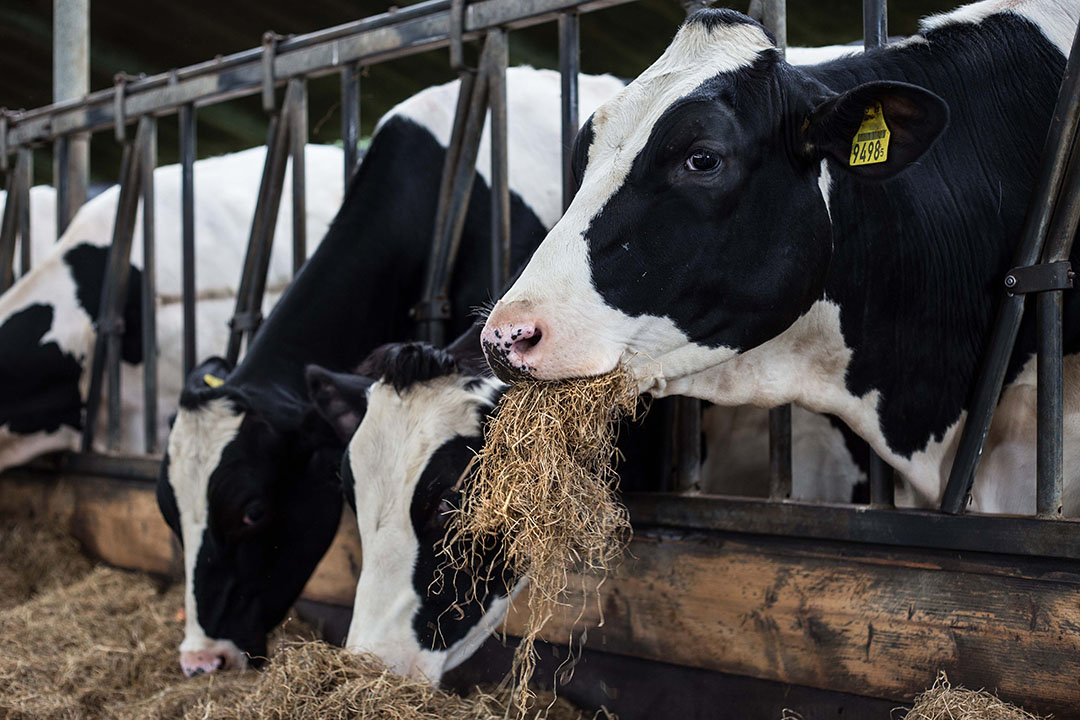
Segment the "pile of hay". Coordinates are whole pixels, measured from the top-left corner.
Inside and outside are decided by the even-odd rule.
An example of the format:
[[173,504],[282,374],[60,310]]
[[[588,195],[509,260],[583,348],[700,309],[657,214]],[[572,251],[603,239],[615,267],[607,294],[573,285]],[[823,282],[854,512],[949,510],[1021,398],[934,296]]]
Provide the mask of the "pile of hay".
[[1013,705],[1004,702],[992,694],[984,690],[969,690],[960,686],[953,687],[944,672],[940,672],[933,686],[915,699],[915,705],[906,716],[906,720],[1041,720],[1037,716]]
[[638,405],[637,385],[627,370],[621,368],[607,375],[561,382],[522,381],[504,393],[496,413],[486,430],[485,443],[475,463],[475,470],[463,494],[462,507],[453,517],[443,552],[452,570],[483,574],[474,560],[494,548],[501,548],[500,558],[515,575],[529,579],[529,612],[524,635],[515,655],[519,712],[524,712],[531,697],[527,684],[535,667],[534,641],[559,604],[565,604],[570,573],[579,570],[606,573],[621,554],[631,535],[628,513],[617,497],[616,436],[620,419],[635,416]]
[[57,524],[33,524],[3,519],[0,524],[0,610],[20,604],[37,594],[77,580],[89,573],[93,565],[80,551],[78,542]]

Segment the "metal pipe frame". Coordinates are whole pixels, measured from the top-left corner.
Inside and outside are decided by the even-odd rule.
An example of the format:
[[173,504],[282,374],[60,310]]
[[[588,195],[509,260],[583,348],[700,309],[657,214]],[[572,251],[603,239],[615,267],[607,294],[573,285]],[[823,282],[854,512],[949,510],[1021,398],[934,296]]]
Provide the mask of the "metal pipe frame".
[[31,218],[30,190],[33,182],[33,148],[23,147],[18,150],[17,166],[21,180],[19,184],[19,210],[18,223],[20,242],[20,277],[24,276],[30,272],[32,265]]
[[195,309],[196,279],[194,192],[194,166],[197,138],[196,110],[192,103],[179,108],[179,150],[181,170],[181,202],[182,274],[183,346],[182,383],[195,367],[197,355],[197,322]]
[[[1062,518],[1063,464],[1063,416],[1064,412],[1062,323],[1063,319],[1063,293],[1060,289],[1039,293],[1036,299],[1038,351],[1037,358],[1037,479],[1036,507],[1038,517],[1057,519]],[[1042,263],[1056,263],[1066,261],[1070,255],[1080,214],[1080,125],[1073,141],[1066,179],[1048,233]]]
[[341,116],[342,128],[341,132],[344,154],[344,187],[347,189],[359,163],[360,119],[360,67],[355,64],[348,64],[341,68]]
[[148,144],[147,136],[152,134],[154,120],[144,116],[139,122],[135,139],[124,143],[121,165],[120,193],[97,321],[82,441],[82,452],[89,452],[93,446],[97,416],[100,406],[104,378],[107,370],[109,381],[108,408],[108,443],[110,448],[118,447],[120,437],[120,374],[121,346],[124,330],[123,309],[130,267],[130,254],[143,172],[140,156]]
[[488,84],[488,106],[490,111],[491,201],[491,289],[495,291],[504,287],[510,278],[511,230],[507,135],[508,131],[506,75],[508,63],[508,44],[506,31],[500,29],[490,30],[484,47],[491,46],[487,56],[488,66],[485,73]]
[[563,211],[568,208],[576,191],[572,168],[572,160],[573,148],[580,125],[579,110],[580,40],[580,18],[576,12],[568,12],[560,15],[558,19],[559,51],[559,66],[561,78],[561,129],[563,173],[562,178]]
[[58,136],[54,142],[53,184],[56,189],[56,228],[58,241],[66,230],[75,212],[70,192],[70,164],[71,146],[70,139],[66,136]]
[[[1015,343],[1024,309],[1024,296],[1005,292],[1000,305],[987,350],[983,356],[973,401],[962,433],[941,506],[942,511],[954,514],[962,512],[968,503],[976,472]],[[1014,267],[1030,266],[1039,260],[1066,172],[1066,163],[1080,118],[1080,29],[1073,42],[1050,127],[1041,156],[1041,170],[1032,194]]]
[[299,78],[293,81],[296,85],[295,97],[287,109],[290,114],[289,126],[290,152],[292,163],[292,236],[293,275],[299,272],[307,258],[306,211],[306,166],[305,149],[308,139],[308,97],[306,80]]
[[2,219],[0,223],[0,292],[6,291],[14,282],[14,269],[13,264],[15,252],[22,195],[20,191],[21,179],[17,166],[8,169],[6,173],[6,186],[7,194]]
[[144,430],[144,451],[150,454],[157,452],[158,422],[158,370],[156,265],[155,200],[154,172],[157,165],[157,120],[147,116],[144,120],[146,129],[139,137],[140,144],[138,157],[143,213],[143,261],[141,294],[142,306],[142,322]]
[[[282,40],[273,49],[272,77],[278,86],[293,77],[317,77],[338,71],[343,65],[384,61],[447,46],[450,38],[450,0],[430,0],[347,24]],[[188,103],[204,105],[263,92],[263,46],[215,60],[129,82],[125,94],[125,110],[130,117],[171,114]],[[91,93],[80,100],[66,101],[12,115],[8,143],[17,146],[51,139],[71,133],[99,130],[114,125],[114,89]],[[571,10],[590,11],[623,4],[633,0],[521,0],[510,4],[502,0],[480,0],[465,6],[463,38],[472,41],[493,28],[516,29],[556,20],[560,14]]]

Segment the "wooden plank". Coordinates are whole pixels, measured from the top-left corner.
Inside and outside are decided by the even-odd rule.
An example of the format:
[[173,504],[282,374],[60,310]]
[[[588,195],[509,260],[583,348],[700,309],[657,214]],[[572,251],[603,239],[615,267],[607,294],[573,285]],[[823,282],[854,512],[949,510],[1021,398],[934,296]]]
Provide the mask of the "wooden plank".
[[[853,546],[820,546],[798,541],[715,540],[700,537],[687,539],[638,538],[630,545],[631,556],[585,608],[581,627],[588,628],[587,646],[609,652],[810,687],[904,701],[929,686],[940,668],[955,682],[997,690],[1003,698],[1058,717],[1075,717],[1080,699],[1080,565],[1062,562],[1025,571],[1023,564],[991,563],[985,568],[978,558],[952,557],[917,551],[861,552]],[[564,608],[544,633],[545,640],[566,644],[581,606]],[[506,624],[511,634],[521,632],[521,601]]]

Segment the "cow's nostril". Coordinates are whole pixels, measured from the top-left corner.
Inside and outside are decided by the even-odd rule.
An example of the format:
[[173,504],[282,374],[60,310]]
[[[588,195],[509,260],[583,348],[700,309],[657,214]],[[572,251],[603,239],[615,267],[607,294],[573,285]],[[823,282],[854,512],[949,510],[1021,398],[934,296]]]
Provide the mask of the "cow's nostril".
[[218,654],[215,659],[215,670],[219,670],[226,669],[228,660],[226,656],[222,654]]
[[200,667],[195,667],[184,670],[188,678],[201,676],[204,672],[204,669]]
[[542,338],[542,331],[537,327],[529,337],[514,342],[513,349],[520,354],[525,354],[539,343]]

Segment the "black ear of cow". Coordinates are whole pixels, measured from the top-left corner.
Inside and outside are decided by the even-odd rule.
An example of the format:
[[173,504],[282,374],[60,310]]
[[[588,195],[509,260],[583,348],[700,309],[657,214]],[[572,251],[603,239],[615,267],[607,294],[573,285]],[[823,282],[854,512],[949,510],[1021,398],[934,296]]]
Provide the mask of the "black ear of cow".
[[364,416],[367,405],[367,392],[373,383],[373,379],[349,373],[335,373],[316,365],[308,365],[305,370],[305,376],[308,389],[309,398],[319,413],[331,426],[344,443],[348,443]]
[[[949,118],[949,107],[941,97],[923,88],[902,82],[880,81],[863,84],[824,101],[813,110],[804,131],[804,138],[817,157],[824,155],[832,158],[844,170],[857,176],[878,180],[891,178],[915,162],[931,147],[947,126]],[[881,106],[885,124],[890,134],[886,161],[852,166],[853,147],[866,111],[877,104]]]
[[476,323],[444,349],[454,360],[459,369],[465,372],[483,376],[491,375],[481,346],[480,337],[482,329],[482,324]]
[[192,370],[186,378],[183,396],[195,397],[203,393],[207,390],[222,386],[232,371],[232,367],[224,358],[213,356],[206,359]]

